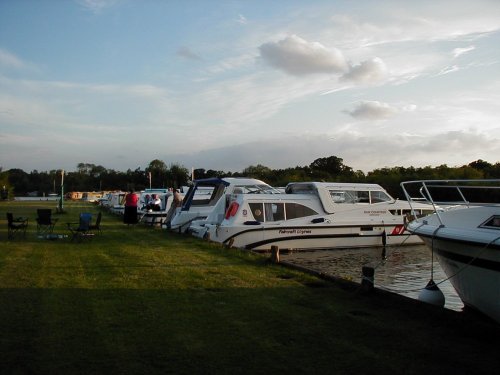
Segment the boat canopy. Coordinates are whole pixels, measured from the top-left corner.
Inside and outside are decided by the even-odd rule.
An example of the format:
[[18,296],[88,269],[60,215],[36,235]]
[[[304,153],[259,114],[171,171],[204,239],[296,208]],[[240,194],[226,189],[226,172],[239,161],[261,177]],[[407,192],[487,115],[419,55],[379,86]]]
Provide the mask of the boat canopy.
[[[188,211],[193,203],[195,196],[199,191],[206,190],[206,195],[210,194],[208,201],[216,201],[222,194],[225,188],[231,184],[220,178],[209,178],[207,179],[200,179],[194,181],[194,185],[190,187],[183,201],[183,204],[181,210],[184,211]],[[204,202],[208,203],[205,199]]]
[[335,183],[313,182],[305,183],[289,183],[286,188],[286,194],[313,194],[318,196],[322,204],[323,208],[327,213],[331,214],[338,210],[341,206],[338,205],[363,203],[368,204],[373,204],[385,202],[394,202],[394,200],[381,186],[376,184],[350,183]]

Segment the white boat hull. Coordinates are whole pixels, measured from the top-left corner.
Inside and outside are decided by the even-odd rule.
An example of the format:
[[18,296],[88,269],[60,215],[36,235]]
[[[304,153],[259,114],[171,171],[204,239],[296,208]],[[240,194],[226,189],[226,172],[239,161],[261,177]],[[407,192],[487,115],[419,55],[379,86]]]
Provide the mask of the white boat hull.
[[[435,255],[448,278],[465,305],[476,309],[500,323],[500,204],[498,200],[500,196],[500,180],[427,180],[401,183],[406,196],[410,198],[409,190],[419,191],[424,198],[434,205],[453,203],[424,218],[416,219],[408,224],[409,231],[420,236]],[[436,201],[433,196],[439,197],[441,201]]]
[[254,225],[242,226],[220,227],[213,225],[207,225],[206,231],[196,235],[230,246],[252,250],[270,250],[273,245],[283,249],[322,249],[368,247],[421,244],[422,240],[417,236],[405,231],[402,226],[383,227],[365,228],[358,226],[335,226],[329,225],[307,226],[275,226],[277,227]]
[[425,243],[431,248],[433,247],[438,260],[443,270],[450,280],[457,293],[465,305],[479,310],[486,315],[500,322],[500,262],[497,260],[500,249],[499,245],[476,244],[439,238],[432,239],[424,237]]

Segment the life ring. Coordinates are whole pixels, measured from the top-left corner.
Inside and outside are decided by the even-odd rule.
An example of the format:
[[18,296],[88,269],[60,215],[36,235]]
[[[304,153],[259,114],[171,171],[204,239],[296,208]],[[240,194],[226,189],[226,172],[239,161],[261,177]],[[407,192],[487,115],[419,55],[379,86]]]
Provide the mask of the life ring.
[[233,216],[235,216],[238,210],[239,206],[239,205],[237,202],[233,201],[230,205],[225,214],[225,218],[226,220]]

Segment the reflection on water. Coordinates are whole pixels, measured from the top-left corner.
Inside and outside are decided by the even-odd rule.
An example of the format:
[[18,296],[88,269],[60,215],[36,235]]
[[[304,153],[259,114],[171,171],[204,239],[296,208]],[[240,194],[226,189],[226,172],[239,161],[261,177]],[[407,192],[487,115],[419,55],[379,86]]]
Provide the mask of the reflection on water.
[[464,305],[448,280],[439,283],[447,278],[435,258],[432,268],[431,252],[425,245],[392,247],[387,247],[385,260],[382,256],[382,248],[320,250],[307,252],[294,252],[287,254],[280,254],[281,259],[319,272],[361,283],[361,271],[363,266],[369,266],[375,268],[375,287],[395,292],[416,299],[431,277],[433,267],[433,278],[445,296],[445,307],[454,310],[461,311]]

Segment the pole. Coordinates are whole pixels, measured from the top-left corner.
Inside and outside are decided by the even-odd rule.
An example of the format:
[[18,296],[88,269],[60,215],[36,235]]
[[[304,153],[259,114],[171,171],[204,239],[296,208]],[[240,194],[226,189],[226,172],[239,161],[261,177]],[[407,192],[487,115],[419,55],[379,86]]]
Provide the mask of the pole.
[[64,192],[64,170],[61,170],[61,194],[59,204],[59,212],[62,213],[64,208],[63,206]]

